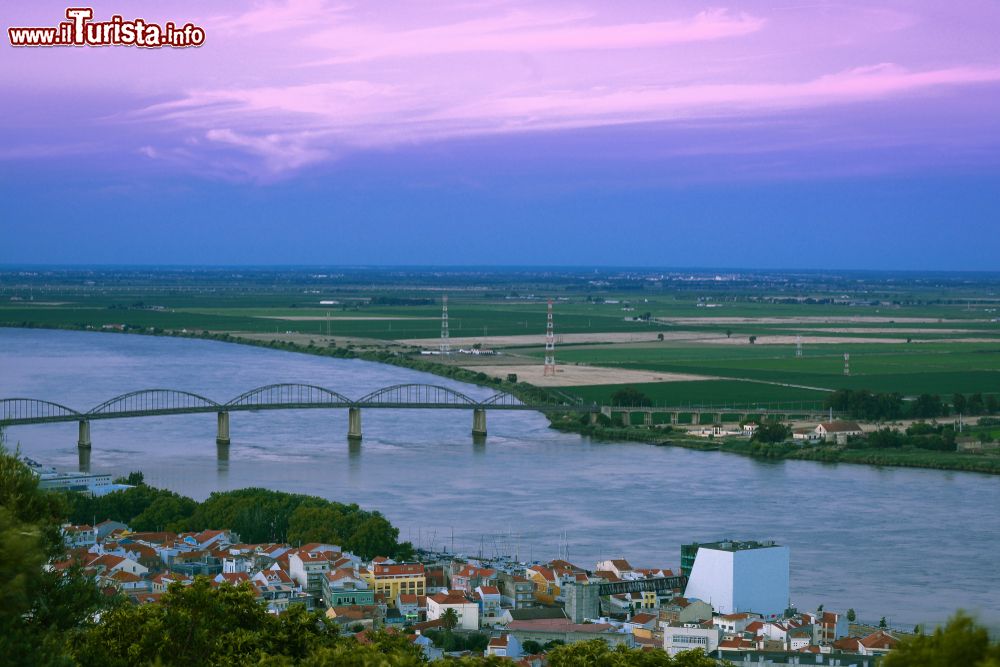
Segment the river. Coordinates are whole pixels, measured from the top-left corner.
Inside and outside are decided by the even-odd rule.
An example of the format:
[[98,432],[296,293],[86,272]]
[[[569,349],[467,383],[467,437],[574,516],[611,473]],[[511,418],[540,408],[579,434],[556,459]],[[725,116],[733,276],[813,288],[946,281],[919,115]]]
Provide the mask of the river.
[[[795,461],[764,462],[736,455],[630,443],[602,443],[548,429],[545,417],[533,412],[489,412],[486,443],[472,443],[470,411],[370,410],[363,412],[364,439],[361,445],[348,445],[346,410],[233,412],[228,460],[217,457],[214,413],[92,422],[91,470],[120,474],[142,469],[148,482],[203,500],[212,491],[254,486],[317,495],[382,511],[401,531],[401,537],[427,548],[451,548],[469,554],[516,550],[521,559],[551,559],[561,554],[588,569],[599,559],[625,556],[636,567],[678,567],[681,543],[721,539],[772,539],[791,548],[791,600],[802,610],[855,608],[861,620],[887,617],[895,626],[939,622],[959,608],[971,610],[992,627],[1000,626],[1000,477],[969,473]],[[0,328],[0,397],[42,398],[84,411],[117,394],[148,388],[184,389],[223,402],[251,388],[271,383],[297,382],[326,386],[353,398],[384,386],[411,381],[447,385],[478,399],[494,392],[403,368],[355,360],[334,359],[210,341],[100,333]],[[75,423],[9,427],[6,440],[32,458],[68,471],[79,468]]]

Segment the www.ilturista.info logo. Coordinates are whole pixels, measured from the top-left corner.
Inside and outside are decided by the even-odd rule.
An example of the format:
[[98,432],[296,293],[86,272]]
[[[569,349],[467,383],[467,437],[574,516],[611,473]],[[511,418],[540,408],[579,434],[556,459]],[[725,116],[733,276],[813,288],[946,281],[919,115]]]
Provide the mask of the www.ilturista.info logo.
[[67,20],[54,27],[9,27],[8,33],[11,46],[18,47],[92,46],[134,46],[148,48],[170,47],[174,48],[197,47],[205,42],[205,29],[190,23],[180,26],[171,21],[161,25],[148,22],[141,18],[126,20],[120,15],[113,15],[109,21],[92,21],[94,13],[92,8],[84,7],[67,8],[65,13]]

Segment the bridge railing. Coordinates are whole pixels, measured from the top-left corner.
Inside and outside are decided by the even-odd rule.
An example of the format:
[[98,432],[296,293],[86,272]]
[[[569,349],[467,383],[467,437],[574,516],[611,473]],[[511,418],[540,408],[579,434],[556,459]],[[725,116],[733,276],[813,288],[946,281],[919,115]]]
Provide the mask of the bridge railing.
[[38,421],[79,417],[80,413],[70,408],[60,404],[38,399],[21,398],[0,399],[0,422],[37,420]]
[[352,405],[353,401],[340,393],[320,386],[304,384],[283,383],[263,386],[248,391],[224,404],[224,407],[248,407],[299,406],[312,406],[335,407]]
[[123,394],[110,399],[89,410],[85,415],[95,417],[112,415],[162,413],[218,409],[221,404],[198,394],[179,390],[165,389],[146,389]]
[[355,403],[360,406],[369,405],[437,405],[475,406],[479,403],[460,391],[437,385],[431,385],[410,383],[395,385],[377,390],[359,399]]

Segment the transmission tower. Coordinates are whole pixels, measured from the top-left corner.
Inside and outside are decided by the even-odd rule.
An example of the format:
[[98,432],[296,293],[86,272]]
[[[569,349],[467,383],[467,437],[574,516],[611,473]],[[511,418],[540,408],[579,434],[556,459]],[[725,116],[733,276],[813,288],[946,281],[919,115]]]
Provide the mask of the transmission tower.
[[439,349],[440,354],[445,355],[450,355],[449,325],[448,318],[448,298],[445,294],[442,299],[441,339]]
[[547,309],[546,338],[545,336],[545,354],[543,376],[556,376],[554,349],[555,349],[555,342],[553,324],[553,317],[552,300],[549,298]]
[[849,353],[844,353],[844,375],[849,377],[850,373],[849,360],[850,356]]
[[797,335],[796,340],[796,357],[802,357],[802,339],[801,335]]

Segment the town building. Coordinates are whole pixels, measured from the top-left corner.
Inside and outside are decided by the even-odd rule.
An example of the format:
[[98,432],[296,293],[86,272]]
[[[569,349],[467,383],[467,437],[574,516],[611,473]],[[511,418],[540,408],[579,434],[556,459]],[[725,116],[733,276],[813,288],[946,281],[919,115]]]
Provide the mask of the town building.
[[749,541],[745,542],[727,540],[708,544],[684,545],[689,553],[693,546],[696,553],[684,597],[699,599],[710,604],[715,611],[721,614],[730,614],[742,612],[755,612],[766,618],[779,618],[789,606],[789,548],[770,542]]
[[426,580],[424,566],[420,563],[373,563],[371,570],[374,593],[383,595],[385,600],[393,604],[400,594],[426,595]]
[[440,593],[427,597],[427,617],[428,621],[440,620],[449,609],[453,609],[457,613],[458,623],[457,627],[463,630],[478,630],[480,626],[480,620],[479,605],[467,597],[463,591],[453,590],[446,593]]
[[661,626],[663,635],[663,648],[669,655],[674,656],[681,652],[697,649],[701,649],[707,654],[717,649],[722,637],[722,630],[709,624],[693,623],[670,623]]
[[839,444],[845,444],[848,438],[860,436],[864,433],[860,426],[856,422],[850,421],[833,421],[829,422],[820,423],[815,430],[818,435],[825,441],[833,441]]

